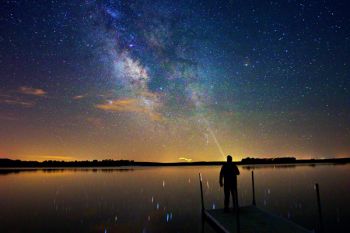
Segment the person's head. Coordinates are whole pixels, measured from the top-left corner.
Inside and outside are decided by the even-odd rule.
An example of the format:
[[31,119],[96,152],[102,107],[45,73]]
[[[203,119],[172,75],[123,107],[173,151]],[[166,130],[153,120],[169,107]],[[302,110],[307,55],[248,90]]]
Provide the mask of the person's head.
[[227,157],[227,162],[232,162],[232,157],[233,156],[229,155]]

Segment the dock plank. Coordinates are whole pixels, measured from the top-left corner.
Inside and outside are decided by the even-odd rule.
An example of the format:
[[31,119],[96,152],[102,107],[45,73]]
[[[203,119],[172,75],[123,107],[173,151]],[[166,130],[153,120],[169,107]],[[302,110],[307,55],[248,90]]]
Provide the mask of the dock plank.
[[[240,232],[243,233],[293,233],[308,233],[312,232],[288,220],[283,218],[266,212],[254,206],[245,206],[240,208]],[[204,214],[209,221],[216,225],[222,232],[229,233],[237,232],[236,229],[236,224],[237,224],[235,215],[233,212],[229,213],[224,213],[223,209],[218,209],[214,210],[205,210]]]

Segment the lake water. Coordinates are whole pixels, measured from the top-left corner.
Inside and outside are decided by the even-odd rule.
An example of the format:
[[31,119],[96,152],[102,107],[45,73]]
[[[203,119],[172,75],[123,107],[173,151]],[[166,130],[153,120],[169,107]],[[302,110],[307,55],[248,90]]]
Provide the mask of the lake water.
[[[207,224],[202,225],[198,173],[203,173],[205,208],[223,208],[223,190],[219,187],[218,178],[220,167],[216,166],[190,167],[141,167],[126,169],[77,169],[55,170],[28,170],[24,171],[0,170],[0,232],[42,232],[86,232],[161,233],[202,232],[211,233],[215,231]],[[315,229],[318,222],[318,216],[314,183],[319,183],[322,206],[322,210],[326,232],[349,232],[350,206],[350,165],[325,165],[311,166],[303,165],[283,167],[263,166],[254,167],[255,178],[256,200],[258,207],[289,219],[309,229]],[[239,197],[240,205],[250,205],[252,200],[251,181],[251,170],[246,167],[239,167],[241,174],[238,179]]]

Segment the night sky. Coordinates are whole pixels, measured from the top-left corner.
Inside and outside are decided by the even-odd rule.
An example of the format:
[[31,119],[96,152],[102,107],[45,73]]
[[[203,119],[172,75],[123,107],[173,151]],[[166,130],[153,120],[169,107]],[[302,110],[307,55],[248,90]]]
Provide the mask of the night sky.
[[66,0],[48,1],[0,1],[0,157],[35,160],[131,159],[141,161],[180,161],[223,160],[226,154],[232,154],[235,161],[245,157],[265,157],[294,156],[298,158],[350,157],[350,2],[337,0],[295,1],[291,0],[271,1],[255,0],[209,1],[173,0],[131,1],[70,1]]

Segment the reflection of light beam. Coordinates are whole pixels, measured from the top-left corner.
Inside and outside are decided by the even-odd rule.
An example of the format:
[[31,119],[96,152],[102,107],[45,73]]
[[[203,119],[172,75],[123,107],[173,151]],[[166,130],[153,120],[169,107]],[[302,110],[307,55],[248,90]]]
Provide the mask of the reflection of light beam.
[[221,146],[221,145],[217,139],[217,138],[210,126],[209,122],[203,117],[202,116],[202,120],[207,124],[207,128],[213,138],[216,145],[219,151],[224,158],[225,156],[225,154]]

